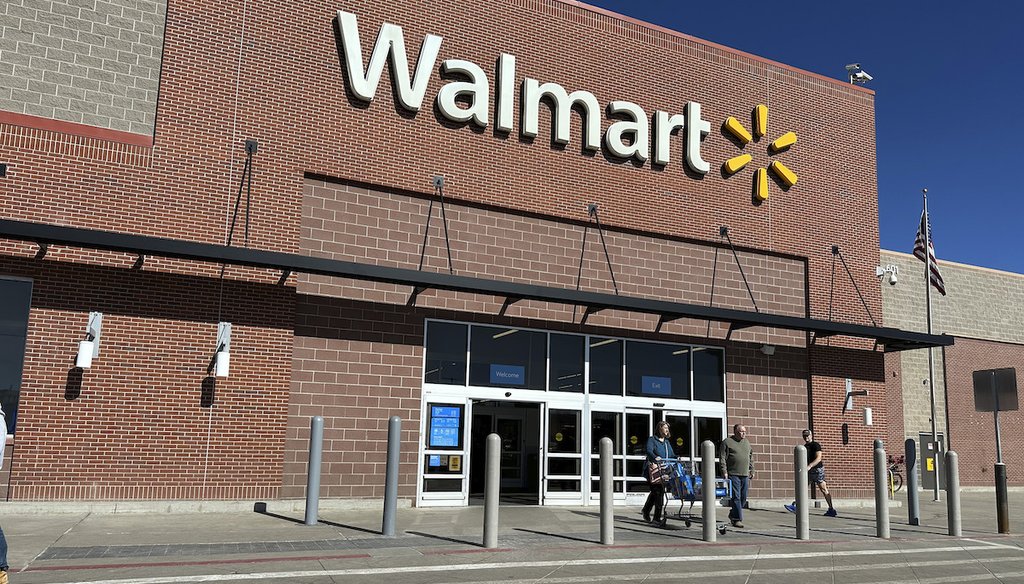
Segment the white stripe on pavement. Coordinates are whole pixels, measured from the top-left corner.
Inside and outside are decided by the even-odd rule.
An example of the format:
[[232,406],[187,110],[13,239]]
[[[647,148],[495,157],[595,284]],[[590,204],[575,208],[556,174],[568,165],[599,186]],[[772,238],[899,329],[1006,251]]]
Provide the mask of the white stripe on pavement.
[[[558,560],[523,562],[499,562],[471,564],[369,568],[230,574],[181,575],[162,577],[82,581],[64,584],[172,584],[186,582],[220,582],[261,579],[310,578],[314,577],[443,572],[457,568],[461,570],[520,570],[526,568],[548,568],[632,564],[649,564],[656,561],[664,564],[725,561],[794,559],[821,558],[825,553],[819,551],[769,554],[747,554],[704,556],[631,557],[627,558]],[[845,557],[967,552],[978,550],[994,549],[990,546],[948,546],[932,548],[848,550],[827,552],[828,557]],[[960,576],[949,580],[943,579],[915,580],[915,582],[940,584],[944,582],[954,582],[964,578],[977,579],[976,577]],[[1024,553],[1020,557],[1000,559],[1000,561],[1024,560]],[[872,564],[861,569],[876,569],[878,565]],[[743,570],[739,574],[748,574],[757,571]],[[815,567],[818,571],[835,568]],[[723,573],[717,570],[704,575]],[[978,577],[992,577],[989,573]],[[905,562],[893,565],[907,566]],[[1005,577],[1014,577],[1015,572]],[[1023,552],[1020,548],[1010,548]],[[934,565],[938,562],[928,562]]]

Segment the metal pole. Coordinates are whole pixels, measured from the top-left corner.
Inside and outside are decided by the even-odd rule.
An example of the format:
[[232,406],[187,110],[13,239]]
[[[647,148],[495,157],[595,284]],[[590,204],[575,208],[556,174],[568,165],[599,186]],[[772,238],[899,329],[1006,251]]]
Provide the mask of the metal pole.
[[309,456],[306,494],[305,525],[316,525],[318,521],[318,511],[322,454],[323,432],[323,418],[315,415],[311,420]]
[[1006,465],[998,462],[995,466],[995,483],[997,514],[997,519],[998,533],[1005,534],[1010,532],[1008,506],[1008,498],[1006,472]]
[[401,418],[397,416],[391,416],[389,421],[384,506],[382,525],[382,535],[389,537],[395,536],[395,530],[397,503],[400,447],[401,433]]
[[486,437],[485,489],[483,543],[485,548],[495,548],[499,545],[497,536],[500,488],[500,466],[501,440],[498,434],[492,433]]
[[1001,436],[1001,432],[998,413],[1000,408],[998,392],[996,388],[995,377],[995,372],[989,372],[993,396],[994,410],[993,408],[997,456],[997,463],[1002,463]]
[[807,459],[807,454],[805,446],[799,445],[794,448],[794,502],[796,509],[796,538],[800,540],[809,540],[809,505]]
[[702,511],[703,541],[710,542],[716,542],[716,496],[715,456],[715,446],[710,440],[706,440],[701,443],[702,500]]
[[877,447],[874,450],[875,505],[876,511],[876,536],[887,540],[890,536],[890,527],[888,501],[885,484],[887,477],[886,455],[884,449]]
[[[933,450],[934,496],[934,501],[941,501],[940,493],[939,450],[936,427],[937,421],[936,405],[934,385],[934,366],[933,347],[928,347],[928,358],[929,374],[928,378],[930,402],[931,422],[931,441]],[[924,221],[923,229],[925,238],[925,273],[927,334],[932,335],[931,291],[931,258],[930,225],[927,209],[927,189],[923,189]]]
[[604,437],[599,441],[600,461],[600,530],[601,544],[608,545],[614,545],[614,536],[613,523],[614,519],[613,502],[613,462],[612,451],[613,445],[610,438]]
[[958,537],[962,535],[958,462],[958,456],[956,452],[952,451],[947,451],[945,465],[946,478],[947,502],[948,535]]
[[908,502],[908,521],[909,525],[920,525],[920,511],[918,487],[919,483],[917,475],[917,459],[916,442],[912,439],[905,440],[905,463],[906,483]]

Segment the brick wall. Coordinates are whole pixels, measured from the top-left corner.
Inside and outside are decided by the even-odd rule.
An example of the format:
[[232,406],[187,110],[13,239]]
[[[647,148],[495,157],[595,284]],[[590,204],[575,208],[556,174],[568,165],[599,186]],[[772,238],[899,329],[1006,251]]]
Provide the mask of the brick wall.
[[[948,383],[945,396],[949,405],[949,446],[958,453],[961,485],[993,487],[993,466],[997,459],[994,420],[992,412],[975,412],[973,381],[973,371],[1011,367],[1016,368],[1018,389],[1024,379],[1024,345],[962,338],[958,338],[955,345],[945,349],[946,372]],[[1008,484],[1014,486],[1024,486],[1024,476],[1020,469],[1024,468],[1024,451],[1021,438],[1024,427],[1024,415],[1018,410],[999,413],[1003,462],[1006,463]]]
[[0,17],[0,110],[151,136],[154,131],[166,7],[165,0],[102,0],[34,2],[30,0],[5,0],[6,9]]
[[[0,126],[0,158],[10,165],[0,200],[0,217],[222,243],[239,186],[246,138],[260,141],[253,163],[250,247],[294,252],[313,239],[345,244],[347,225],[378,219],[374,206],[356,203],[327,234],[302,230],[307,175],[406,196],[414,205],[404,223],[418,226],[434,174],[446,176],[446,195],[469,210],[453,219],[457,271],[530,282],[538,262],[558,285],[572,285],[572,257],[588,203],[598,203],[623,289],[636,294],[673,293],[676,300],[699,302],[709,298],[708,254],[724,224],[748,261],[762,309],[788,311],[794,306],[785,298],[800,289],[802,315],[869,324],[853,285],[835,267],[828,247],[838,243],[874,315],[882,311],[872,274],[878,251],[873,99],[871,92],[577,5],[548,0],[385,3],[349,2],[344,8],[358,15],[365,57],[382,21],[402,25],[412,55],[426,33],[444,36],[440,59],[468,59],[488,69],[502,51],[517,55],[518,75],[594,92],[601,103],[629,99],[646,109],[680,113],[687,100],[699,101],[713,129],[701,145],[712,171],[701,177],[684,170],[680,137],[674,138],[671,164],[661,168],[583,152],[577,113],[568,146],[551,145],[546,107],[541,107],[541,134],[535,140],[506,134],[442,121],[427,108],[414,116],[396,106],[386,74],[372,104],[355,101],[346,91],[331,22],[337,7],[282,3],[263,6],[257,17],[243,5],[185,0],[168,11],[154,145],[120,158],[125,137],[48,127],[23,119]],[[228,380],[250,391],[267,386],[310,395],[352,386],[352,375],[380,375],[387,394],[353,402],[351,396],[283,398],[273,403],[274,424],[288,424],[289,454],[274,467],[254,459],[292,493],[307,413],[326,407],[352,407],[407,414],[419,372],[405,369],[416,361],[423,312],[402,312],[403,293],[384,287],[291,278],[286,293],[263,288],[279,276],[256,270],[229,271],[231,279],[252,283],[256,303],[268,307],[250,316],[253,334],[237,346],[262,357]],[[758,397],[747,411],[738,405],[734,415],[751,418],[752,437],[769,445],[780,469],[810,411],[836,468],[854,468],[870,458],[862,447],[874,434],[835,408],[846,375],[870,390],[878,422],[886,420],[881,362],[868,354],[871,344],[833,337],[780,365],[794,385],[765,373],[780,360],[758,365],[756,354],[730,350],[730,367],[748,368],[734,379]],[[50,406],[66,377],[72,342],[97,303],[68,302],[44,293],[33,301],[33,325],[22,391],[26,428],[17,438],[35,445],[14,463],[24,485],[86,484],[74,459],[56,457],[74,426]],[[192,387],[196,355],[180,347],[205,346],[217,318],[143,312],[141,320],[123,321],[146,352],[164,346],[165,328],[175,331],[163,361],[180,370],[173,382]],[[126,255],[84,252],[34,259],[35,249],[4,243],[12,274],[22,274],[79,264],[101,266],[95,285],[119,298],[122,279],[139,277]],[[170,301],[202,305],[218,278],[217,268],[147,260],[142,272],[194,278]],[[501,303],[473,296],[425,295],[423,306],[468,318],[490,319]],[[720,131],[725,117],[735,116],[748,126],[753,106],[770,106],[768,136],[742,147]],[[751,202],[752,170],[780,159],[801,178],[788,190],[772,179],[768,202]],[[387,223],[357,257],[410,259],[410,242]],[[607,290],[608,281],[595,239],[589,237],[583,287]],[[569,317],[565,308],[521,303],[508,317],[540,324]],[[344,356],[351,371],[324,371],[324,389],[307,376],[318,351]],[[118,415],[130,388],[118,385],[114,370],[90,378],[109,393],[107,416]],[[520,241],[518,233],[565,224],[553,237],[557,262],[531,258],[548,233]],[[665,334],[722,340],[724,328],[678,321]],[[653,330],[649,319],[609,312],[591,325]],[[390,362],[362,364],[365,342],[380,343],[402,322],[401,341],[378,347]],[[509,213],[515,221],[490,242],[468,227]],[[790,342],[787,333],[754,329],[737,333],[738,343]],[[796,131],[800,141],[785,153],[769,157],[766,142],[787,131]],[[746,296],[731,273],[715,301],[743,306]],[[139,466],[111,466],[108,475],[122,482],[161,465],[147,460]],[[753,155],[751,166],[731,177],[721,171],[722,162],[742,151]],[[365,423],[356,409],[337,424],[355,440],[364,440]],[[368,471],[366,454],[348,453],[337,474]],[[251,418],[225,420],[224,433],[251,431]],[[637,265],[665,260],[652,282]],[[167,429],[145,435],[140,447],[163,443]],[[850,424],[853,442],[838,443],[840,423]],[[428,269],[442,268],[434,237]],[[433,76],[426,91],[430,100],[445,81]],[[374,492],[350,481],[345,488],[355,496]],[[295,341],[278,325],[294,316]],[[135,426],[148,429],[155,423],[140,410]],[[845,482],[863,485],[863,473],[851,471]],[[113,307],[114,323],[135,309]],[[272,331],[273,343],[261,343],[255,331]],[[236,484],[240,488],[265,484],[255,478]],[[323,319],[341,318],[316,334]],[[504,26],[477,26],[481,17]],[[507,249],[519,255],[492,261]],[[110,444],[131,443],[115,433]],[[846,168],[866,169],[852,177]]]

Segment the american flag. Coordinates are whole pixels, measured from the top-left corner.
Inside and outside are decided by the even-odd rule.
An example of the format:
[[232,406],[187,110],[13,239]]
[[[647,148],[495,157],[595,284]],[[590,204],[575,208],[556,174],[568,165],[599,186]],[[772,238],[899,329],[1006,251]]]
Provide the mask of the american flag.
[[[933,240],[931,234],[930,225],[925,211],[923,210],[913,249],[913,255],[922,261],[930,262],[930,281],[939,293],[945,296],[946,292],[943,279],[938,269],[936,259]],[[925,229],[928,229],[928,259],[926,260],[925,251]]]

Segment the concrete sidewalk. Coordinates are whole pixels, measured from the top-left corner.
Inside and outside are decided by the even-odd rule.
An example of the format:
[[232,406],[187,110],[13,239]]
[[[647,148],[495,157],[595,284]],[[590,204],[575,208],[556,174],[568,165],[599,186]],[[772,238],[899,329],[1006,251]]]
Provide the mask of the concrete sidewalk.
[[[271,502],[267,513],[68,513],[0,515],[9,543],[12,582],[62,582],[62,576],[128,571],[135,574],[142,568],[216,566],[220,571],[239,565],[337,561],[359,558],[398,558],[414,562],[492,551],[482,549],[483,507],[398,510],[398,537],[382,538],[380,509],[322,510],[318,526],[303,526],[303,514],[285,503],[280,513]],[[674,515],[679,505],[671,505],[672,517],[664,530],[644,524],[637,507],[615,508],[615,546],[626,550],[676,548],[689,555],[714,555],[731,546],[757,546],[791,550],[812,549],[815,544],[875,543],[874,508],[838,505],[839,517],[823,517],[820,510],[811,511],[811,543],[795,541],[795,516],[773,501],[769,507],[756,501],[744,517],[745,529],[730,529],[713,544],[702,542],[702,527],[698,522],[688,528]],[[600,548],[598,508],[503,506],[500,511],[499,548],[532,557],[537,553],[574,557]],[[892,539],[901,542],[956,542],[947,533],[946,502],[932,503],[930,493],[921,493],[922,526],[907,526],[906,508],[890,508]],[[962,494],[964,538],[994,540],[1017,546],[1015,536],[997,536],[993,493],[966,493]],[[1011,493],[1011,532],[1024,533],[1024,493]],[[726,521],[727,508],[717,508],[718,521]]]

